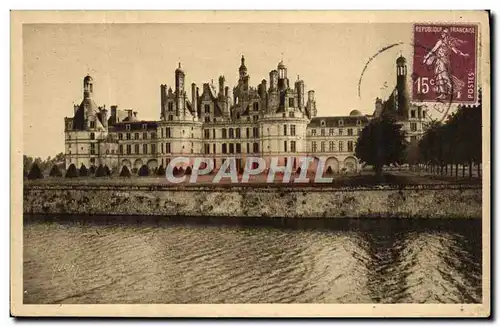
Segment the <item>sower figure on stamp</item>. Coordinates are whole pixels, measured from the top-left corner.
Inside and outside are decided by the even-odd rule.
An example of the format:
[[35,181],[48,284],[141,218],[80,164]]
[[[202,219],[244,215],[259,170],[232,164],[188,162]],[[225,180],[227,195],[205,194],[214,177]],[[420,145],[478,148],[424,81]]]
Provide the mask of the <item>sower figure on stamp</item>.
[[454,53],[467,58],[470,55],[457,49],[457,46],[461,45],[467,41],[464,41],[450,36],[448,29],[445,28],[442,32],[441,37],[436,43],[434,47],[426,54],[423,60],[423,63],[430,66],[434,64],[434,70],[436,87],[437,99],[444,99],[454,95],[460,98],[461,91],[465,84],[466,83],[450,73],[451,51]]

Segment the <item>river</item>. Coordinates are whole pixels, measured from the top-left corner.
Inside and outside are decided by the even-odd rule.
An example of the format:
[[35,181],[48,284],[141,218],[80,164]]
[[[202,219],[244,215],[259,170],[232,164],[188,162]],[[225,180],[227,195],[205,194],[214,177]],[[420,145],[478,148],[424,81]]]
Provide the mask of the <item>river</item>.
[[248,303],[481,303],[481,219],[331,219],[283,220],[210,218],[189,220],[130,217],[54,217],[24,216],[24,253],[23,280],[25,304],[43,303]]

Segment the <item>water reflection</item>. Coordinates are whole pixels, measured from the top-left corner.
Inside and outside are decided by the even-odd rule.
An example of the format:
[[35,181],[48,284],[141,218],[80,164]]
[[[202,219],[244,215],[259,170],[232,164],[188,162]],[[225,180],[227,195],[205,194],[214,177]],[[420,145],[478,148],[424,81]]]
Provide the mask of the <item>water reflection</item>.
[[[368,219],[306,220],[294,221],[272,220],[265,226],[254,226],[251,220],[231,221],[232,226],[220,225],[220,219],[210,218],[218,224],[182,224],[170,221],[141,219],[113,221],[113,217],[97,217],[66,220],[54,217],[43,220],[28,215],[25,219],[24,242],[24,303],[322,303],[439,303],[468,303],[481,301],[481,225],[479,220],[426,220]],[[268,225],[286,225],[277,229]],[[263,219],[254,220],[263,225]]]

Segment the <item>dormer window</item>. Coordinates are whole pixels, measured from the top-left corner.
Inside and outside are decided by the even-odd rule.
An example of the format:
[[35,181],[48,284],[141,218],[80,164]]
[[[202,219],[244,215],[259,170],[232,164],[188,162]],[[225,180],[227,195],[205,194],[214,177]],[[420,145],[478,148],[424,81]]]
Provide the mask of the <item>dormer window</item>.
[[291,111],[290,113],[289,111],[289,116],[290,118],[294,118],[295,116],[293,111]]
[[357,120],[356,124],[359,125],[361,125],[361,120]]
[[338,122],[339,127],[340,126],[343,126],[344,124],[343,120],[341,118]]
[[210,105],[209,104],[205,104],[204,107],[205,114],[206,113],[210,113]]
[[259,109],[259,105],[256,101],[254,104],[253,102],[253,111],[258,111]]
[[126,130],[130,130],[131,128],[130,124],[126,124],[125,126]]
[[173,102],[168,102],[168,111],[173,111]]
[[95,128],[95,121],[90,121],[90,128],[93,129]]
[[142,124],[142,129],[147,129],[147,124]]
[[321,126],[325,126],[326,124],[327,123],[323,120],[321,120],[320,124]]

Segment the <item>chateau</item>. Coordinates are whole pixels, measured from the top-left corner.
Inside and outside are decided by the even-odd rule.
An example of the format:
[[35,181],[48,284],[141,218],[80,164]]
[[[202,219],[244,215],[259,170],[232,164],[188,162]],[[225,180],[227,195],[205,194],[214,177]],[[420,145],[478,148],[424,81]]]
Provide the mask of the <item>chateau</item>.
[[271,157],[280,157],[280,163],[284,165],[291,159],[293,168],[298,167],[298,158],[307,156],[327,158],[325,170],[329,166],[335,174],[341,171],[354,172],[361,168],[359,160],[354,155],[356,138],[371,118],[379,116],[386,110],[396,114],[408,136],[409,141],[417,139],[422,133],[422,123],[425,118],[425,110],[409,103],[407,87],[407,72],[405,59],[401,57],[396,61],[397,77],[396,87],[388,100],[384,102],[377,98],[373,115],[363,115],[359,110],[352,110],[348,116],[318,117],[314,89],[306,92],[304,82],[298,78],[291,86],[286,67],[282,60],[269,74],[269,83],[264,79],[256,87],[250,86],[250,76],[242,55],[238,81],[231,91],[223,75],[218,78],[218,87],[210,83],[203,83],[200,89],[194,82],[186,91],[185,73],[180,64],[175,71],[175,84],[171,87],[160,85],[161,106],[158,120],[150,121],[140,120],[133,109],[120,110],[115,104],[108,109],[97,105],[93,97],[94,82],[91,76],[86,76],[83,81],[83,99],[80,105],[74,105],[74,117],[65,119],[65,147],[66,167],[73,163],[77,168],[82,165],[91,166],[106,165],[111,169],[119,170],[125,165],[132,169],[139,169],[144,163],[153,169],[161,165],[166,166],[172,158],[180,156],[193,158],[202,156],[212,158],[217,170],[227,158],[235,158],[239,169],[244,167],[247,157],[261,156],[268,164]]

